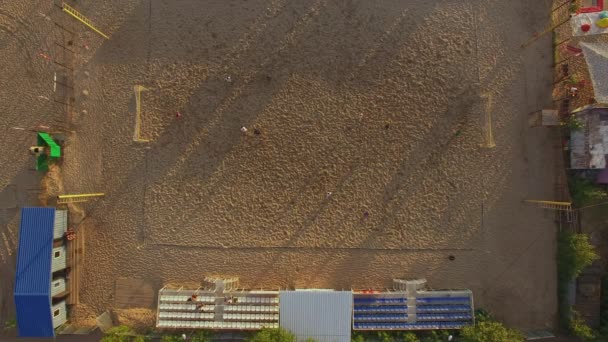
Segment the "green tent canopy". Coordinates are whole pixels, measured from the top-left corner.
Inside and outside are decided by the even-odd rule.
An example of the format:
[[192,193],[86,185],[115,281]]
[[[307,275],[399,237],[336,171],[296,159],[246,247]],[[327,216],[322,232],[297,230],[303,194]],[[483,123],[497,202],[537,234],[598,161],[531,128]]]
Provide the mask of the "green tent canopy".
[[49,154],[42,153],[38,157],[36,161],[36,170],[43,171],[48,171],[48,166],[49,158],[51,161],[61,158],[61,148],[52,138],[49,134],[42,132],[38,132],[37,137],[37,142],[38,146],[47,146],[49,150]]
[[55,142],[49,134],[42,132],[38,132],[38,135],[37,142],[39,146],[48,146],[50,150],[49,154],[51,158],[59,158],[61,155],[61,149],[59,145]]

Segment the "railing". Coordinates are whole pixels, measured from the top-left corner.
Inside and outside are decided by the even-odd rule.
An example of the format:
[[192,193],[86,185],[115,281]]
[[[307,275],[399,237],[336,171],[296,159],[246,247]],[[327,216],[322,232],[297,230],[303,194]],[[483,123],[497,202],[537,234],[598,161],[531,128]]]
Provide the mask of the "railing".
[[90,19],[89,19],[64,2],[62,4],[62,10],[67,13],[73,17],[77,20],[81,22],[95,32],[99,34],[106,39],[109,39],[109,37],[94,26]]

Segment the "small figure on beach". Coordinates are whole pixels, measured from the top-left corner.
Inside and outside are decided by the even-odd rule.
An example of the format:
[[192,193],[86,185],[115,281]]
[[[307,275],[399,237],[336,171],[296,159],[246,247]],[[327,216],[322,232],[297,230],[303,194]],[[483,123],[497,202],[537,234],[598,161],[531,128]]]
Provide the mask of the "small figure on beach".
[[65,238],[69,241],[73,241],[76,237],[76,234],[73,228],[69,228],[64,234]]
[[230,75],[226,75],[225,77],[225,81],[229,83],[233,82],[232,81],[232,79]]
[[175,113],[175,117],[176,119],[180,119],[182,115],[179,111],[176,111]]
[[330,198],[332,196],[332,192],[327,192],[326,194],[326,198]]
[[241,132],[245,134],[246,132],[247,134],[248,129],[244,126],[243,125],[240,129]]
[[51,57],[44,53],[40,52],[39,55],[41,57],[45,59],[50,61],[52,60]]

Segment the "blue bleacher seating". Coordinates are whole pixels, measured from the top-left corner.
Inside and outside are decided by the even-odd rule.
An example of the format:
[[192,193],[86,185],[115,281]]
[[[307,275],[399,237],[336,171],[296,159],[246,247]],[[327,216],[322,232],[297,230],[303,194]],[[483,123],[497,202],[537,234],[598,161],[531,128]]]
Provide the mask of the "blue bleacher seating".
[[422,304],[443,303],[470,303],[470,298],[468,297],[420,297],[416,299],[416,303],[418,304]]
[[417,312],[422,313],[457,312],[471,312],[471,308],[470,305],[419,305],[416,309]]

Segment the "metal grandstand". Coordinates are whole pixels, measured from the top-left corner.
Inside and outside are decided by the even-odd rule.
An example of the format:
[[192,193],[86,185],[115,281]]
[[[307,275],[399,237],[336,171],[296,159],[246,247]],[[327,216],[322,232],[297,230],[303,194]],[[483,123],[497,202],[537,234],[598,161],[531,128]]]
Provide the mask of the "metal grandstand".
[[353,291],[353,330],[361,331],[370,330],[424,330],[447,329],[460,329],[466,325],[474,323],[474,309],[472,292],[468,290],[442,290],[438,291],[424,290],[425,280],[407,281],[396,279],[394,283],[394,291]]
[[[201,288],[163,288],[159,291],[156,328],[175,329],[250,330],[258,330],[264,328],[279,328],[280,299],[290,295],[291,291],[242,290],[238,288],[238,278],[222,279],[207,278]],[[393,290],[378,291],[372,290],[352,290],[352,301],[340,306],[352,313],[352,330],[358,331],[459,329],[474,322],[474,311],[473,296],[471,290],[427,290],[425,280],[406,281],[395,279]],[[320,313],[326,310],[327,303],[316,305],[307,300],[304,304],[293,304],[303,302],[293,301],[282,306],[297,313],[306,308]],[[310,337],[319,338],[322,334],[312,328],[307,330]],[[290,327],[287,321],[281,320],[281,325]]]
[[157,317],[157,328],[170,329],[203,329],[226,330],[258,330],[264,328],[278,328],[279,314],[279,291],[253,291],[237,290],[238,280],[237,278],[223,280],[219,279],[205,279],[208,287],[195,289],[180,288],[176,289],[164,288],[159,291]]

